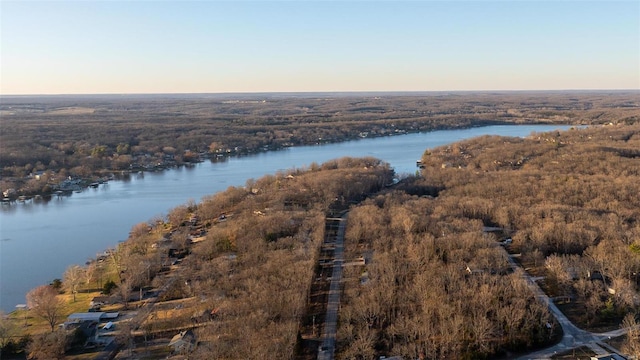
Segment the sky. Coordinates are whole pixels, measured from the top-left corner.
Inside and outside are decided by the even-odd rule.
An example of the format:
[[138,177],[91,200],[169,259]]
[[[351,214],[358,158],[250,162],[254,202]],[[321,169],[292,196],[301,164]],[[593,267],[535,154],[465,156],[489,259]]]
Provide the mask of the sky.
[[277,92],[516,90],[640,89],[640,1],[519,1],[255,1],[12,1],[0,0],[0,94],[83,94]]

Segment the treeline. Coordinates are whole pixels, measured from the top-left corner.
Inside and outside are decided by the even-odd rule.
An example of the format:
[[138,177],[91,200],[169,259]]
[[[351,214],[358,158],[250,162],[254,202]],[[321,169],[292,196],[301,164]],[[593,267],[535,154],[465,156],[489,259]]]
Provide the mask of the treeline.
[[[50,192],[53,185],[68,177],[91,178],[123,170],[153,170],[233,154],[244,154],[290,146],[342,141],[363,137],[383,136],[439,129],[510,123],[578,123],[601,124],[611,122],[632,123],[637,121],[640,114],[632,92],[606,93],[567,93],[433,94],[409,96],[344,96],[292,97],[269,95],[230,97],[220,96],[98,97],[2,97],[0,105],[2,131],[0,135],[0,190],[14,188],[22,195]],[[41,172],[39,179],[27,177]]]

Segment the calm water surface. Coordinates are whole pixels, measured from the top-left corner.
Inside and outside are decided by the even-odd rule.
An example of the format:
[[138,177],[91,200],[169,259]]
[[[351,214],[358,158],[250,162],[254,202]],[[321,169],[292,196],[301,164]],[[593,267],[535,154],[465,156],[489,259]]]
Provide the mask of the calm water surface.
[[541,132],[569,128],[569,126],[520,125],[516,126],[492,126],[459,130],[451,130],[368,139],[335,144],[289,148],[285,150],[229,159],[218,163],[204,162],[188,168],[184,167],[161,172],[134,174],[126,181],[114,181],[64,197],[54,197],[48,202],[28,202],[3,205],[0,209],[0,309],[11,312],[17,304],[26,302],[24,296],[32,288],[60,277],[70,264],[84,264],[88,259],[126,239],[133,225],[167,213],[170,209],[191,199],[198,201],[204,196],[224,190],[230,186],[242,186],[249,179],[296,167],[301,167],[345,156],[373,156],[390,163],[397,173],[416,173],[416,162],[426,149],[481,135],[527,136],[533,132]]

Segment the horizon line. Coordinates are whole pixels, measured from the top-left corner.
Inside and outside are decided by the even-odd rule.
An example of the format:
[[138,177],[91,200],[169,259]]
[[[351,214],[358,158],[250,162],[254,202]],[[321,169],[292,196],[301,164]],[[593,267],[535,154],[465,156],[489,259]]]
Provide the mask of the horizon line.
[[530,92],[535,93],[590,92],[639,92],[640,88],[604,88],[600,89],[594,88],[592,89],[504,89],[482,90],[367,90],[363,91],[357,90],[329,91],[246,91],[224,92],[143,92],[121,93],[114,92],[96,93],[51,93],[29,94],[0,94],[0,97],[40,97],[87,96],[172,96],[179,95],[183,96],[192,95],[284,95],[307,94],[414,94],[457,93],[525,93]]

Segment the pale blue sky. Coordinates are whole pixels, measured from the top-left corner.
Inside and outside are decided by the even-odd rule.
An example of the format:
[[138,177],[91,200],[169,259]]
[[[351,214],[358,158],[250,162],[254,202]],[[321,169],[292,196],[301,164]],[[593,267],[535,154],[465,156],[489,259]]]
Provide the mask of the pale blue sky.
[[349,1],[228,2],[214,1],[138,1],[122,2],[110,1],[42,2],[1,0],[0,5],[1,22],[0,93],[5,94],[258,92],[281,91],[397,91],[478,90],[611,89],[640,89],[640,1],[622,1]]

